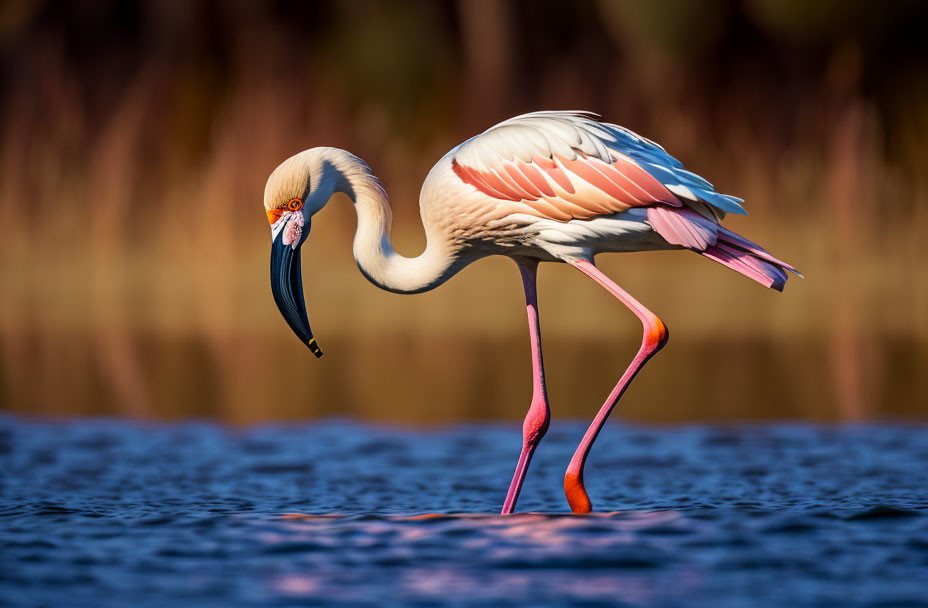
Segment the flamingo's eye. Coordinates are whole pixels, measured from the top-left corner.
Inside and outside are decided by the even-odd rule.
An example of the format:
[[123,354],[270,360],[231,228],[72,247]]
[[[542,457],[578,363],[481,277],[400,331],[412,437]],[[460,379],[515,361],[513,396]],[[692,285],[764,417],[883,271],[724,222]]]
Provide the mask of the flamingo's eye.
[[287,208],[291,211],[297,211],[301,209],[303,205],[303,201],[298,198],[292,198],[287,204]]

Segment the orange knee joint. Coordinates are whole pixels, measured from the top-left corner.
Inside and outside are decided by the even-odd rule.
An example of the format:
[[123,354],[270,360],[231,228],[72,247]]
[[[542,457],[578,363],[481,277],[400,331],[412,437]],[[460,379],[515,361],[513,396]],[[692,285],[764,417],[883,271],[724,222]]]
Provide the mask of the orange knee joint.
[[658,317],[654,316],[650,323],[645,327],[644,336],[644,346],[655,352],[665,345],[669,338],[669,331],[664,323]]

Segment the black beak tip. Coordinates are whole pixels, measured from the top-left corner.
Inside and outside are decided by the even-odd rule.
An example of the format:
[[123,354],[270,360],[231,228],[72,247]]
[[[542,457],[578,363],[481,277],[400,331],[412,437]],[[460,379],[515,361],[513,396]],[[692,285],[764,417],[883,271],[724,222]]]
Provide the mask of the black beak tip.
[[320,358],[323,356],[323,352],[314,338],[310,338],[310,340],[306,343],[312,353],[314,354],[316,358]]

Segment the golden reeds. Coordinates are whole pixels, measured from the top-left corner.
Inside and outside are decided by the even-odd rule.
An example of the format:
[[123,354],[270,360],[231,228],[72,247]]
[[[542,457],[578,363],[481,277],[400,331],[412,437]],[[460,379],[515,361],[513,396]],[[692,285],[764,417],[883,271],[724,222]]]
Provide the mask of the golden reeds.
[[[382,293],[363,280],[350,255],[354,216],[346,201],[336,201],[317,217],[303,256],[309,312],[328,357],[316,362],[286,329],[271,300],[267,278],[268,232],[260,202],[264,181],[278,161],[314,144],[346,147],[368,160],[394,197],[396,249],[412,255],[424,244],[415,203],[419,184],[430,166],[448,147],[513,111],[560,106],[587,107],[654,138],[720,189],[746,198],[751,217],[729,219],[729,225],[801,269],[808,278],[791,280],[780,296],[695,256],[677,252],[617,255],[602,259],[604,268],[667,321],[673,340],[631,388],[618,415],[648,421],[788,417],[845,420],[926,413],[928,350],[928,193],[911,160],[924,164],[924,149],[896,131],[928,123],[925,90],[891,123],[861,91],[861,49],[834,47],[821,80],[796,91],[766,80],[747,67],[705,91],[670,59],[647,64],[682,80],[670,89],[644,86],[632,62],[598,58],[602,82],[591,83],[578,66],[601,51],[577,48],[543,69],[537,86],[526,86],[514,49],[483,54],[473,22],[462,19],[461,66],[432,78],[405,119],[330,64],[338,49],[291,46],[307,42],[273,29],[281,27],[259,9],[223,59],[151,54],[128,72],[78,73],[63,43],[52,35],[35,39],[4,96],[0,153],[0,408],[34,414],[125,414],[162,417],[213,416],[232,421],[335,415],[409,421],[521,416],[529,395],[527,343],[517,271],[507,260],[483,260],[434,293],[411,297]],[[590,282],[566,267],[542,266],[540,290],[542,320],[554,416],[590,417],[638,345],[637,321]],[[469,87],[497,86],[509,93],[499,104],[483,93],[472,106]],[[907,141],[908,161],[888,152],[888,141]]]

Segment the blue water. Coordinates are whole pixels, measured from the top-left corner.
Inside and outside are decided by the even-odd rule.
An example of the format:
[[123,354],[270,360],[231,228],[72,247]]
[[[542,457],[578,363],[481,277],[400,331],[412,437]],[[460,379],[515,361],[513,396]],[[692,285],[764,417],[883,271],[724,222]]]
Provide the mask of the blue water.
[[[599,515],[568,516],[561,489],[563,471],[583,426],[560,422],[549,432],[530,471],[518,509],[541,514],[497,517],[519,448],[519,427],[483,425],[416,431],[338,423],[236,429],[208,424],[158,425],[110,421],[36,423],[0,417],[0,606],[201,606],[751,606],[928,606],[928,428],[895,426],[818,427],[795,425],[734,427],[638,428],[611,422],[595,446],[587,471],[587,486]],[[419,520],[408,516],[428,513],[448,514]]]

